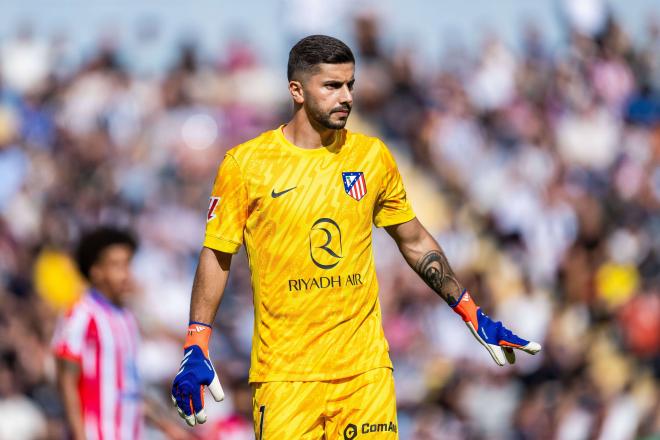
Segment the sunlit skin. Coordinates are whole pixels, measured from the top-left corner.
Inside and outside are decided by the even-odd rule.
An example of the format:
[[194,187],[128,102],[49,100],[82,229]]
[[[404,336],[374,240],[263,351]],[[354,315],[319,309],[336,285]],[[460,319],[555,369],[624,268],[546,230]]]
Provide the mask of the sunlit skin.
[[98,290],[113,303],[119,306],[125,305],[127,294],[132,290],[133,284],[132,274],[130,268],[133,252],[130,246],[122,244],[116,244],[107,247],[101,254],[99,260],[90,268],[90,280],[93,286]]
[[294,114],[291,120],[284,128],[284,136],[294,144],[303,148],[316,148],[329,145],[334,141],[337,130],[344,128],[351,111],[353,103],[354,63],[330,64],[323,63],[316,66],[313,71],[302,73],[289,82],[289,90],[294,103]]

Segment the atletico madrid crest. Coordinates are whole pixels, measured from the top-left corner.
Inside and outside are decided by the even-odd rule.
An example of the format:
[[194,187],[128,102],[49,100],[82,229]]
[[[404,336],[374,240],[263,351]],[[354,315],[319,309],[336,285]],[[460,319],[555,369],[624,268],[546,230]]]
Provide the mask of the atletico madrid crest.
[[345,190],[346,193],[353,198],[358,201],[362,199],[366,195],[367,191],[366,182],[363,172],[342,172],[342,178]]

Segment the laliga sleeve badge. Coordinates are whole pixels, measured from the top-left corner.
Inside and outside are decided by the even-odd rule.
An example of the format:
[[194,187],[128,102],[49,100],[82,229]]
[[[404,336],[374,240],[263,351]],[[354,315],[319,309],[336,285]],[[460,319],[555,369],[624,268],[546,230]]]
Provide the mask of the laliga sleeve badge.
[[208,209],[207,218],[207,222],[211,221],[212,219],[216,217],[215,211],[220,201],[220,197],[210,197],[209,207]]
[[356,200],[359,201],[366,195],[367,191],[366,181],[363,172],[342,172],[342,179],[345,191],[347,194]]

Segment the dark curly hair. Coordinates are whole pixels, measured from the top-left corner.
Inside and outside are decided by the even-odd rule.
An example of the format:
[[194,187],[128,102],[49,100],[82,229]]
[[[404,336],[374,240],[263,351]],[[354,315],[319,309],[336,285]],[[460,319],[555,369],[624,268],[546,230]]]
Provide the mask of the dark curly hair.
[[113,245],[126,245],[134,252],[137,247],[137,242],[132,233],[127,230],[111,227],[103,226],[84,233],[81,237],[75,252],[75,258],[81,273],[88,279],[91,267],[99,260],[103,252],[109,247]]

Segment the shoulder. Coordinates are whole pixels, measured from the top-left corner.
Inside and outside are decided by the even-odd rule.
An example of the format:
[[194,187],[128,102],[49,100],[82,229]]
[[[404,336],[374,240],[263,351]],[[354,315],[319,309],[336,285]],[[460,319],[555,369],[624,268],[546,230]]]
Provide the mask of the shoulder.
[[88,320],[92,315],[89,304],[88,300],[87,295],[83,295],[66,310],[62,316],[62,321],[69,323],[70,322],[75,321]]
[[377,137],[367,135],[362,133],[354,132],[346,130],[346,135],[347,143],[354,146],[358,148],[362,148],[379,151],[383,148],[386,148],[384,142]]
[[61,344],[66,344],[79,345],[84,338],[95,319],[94,311],[90,307],[85,295],[67,310],[58,320],[54,335],[54,341],[56,345]]
[[389,164],[392,156],[386,144],[379,138],[374,136],[370,136],[360,133],[351,132],[347,130],[347,134],[346,135],[347,143],[351,148],[360,152],[363,156]]
[[249,160],[256,153],[263,150],[267,146],[272,145],[275,141],[275,130],[270,130],[260,134],[258,136],[231,148],[226,154],[235,160],[240,165]]

